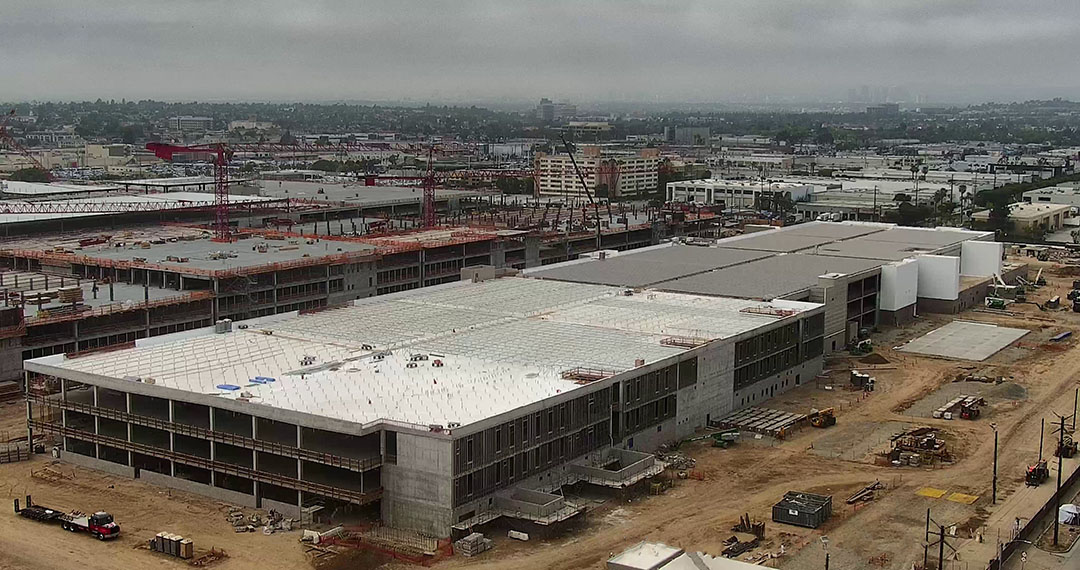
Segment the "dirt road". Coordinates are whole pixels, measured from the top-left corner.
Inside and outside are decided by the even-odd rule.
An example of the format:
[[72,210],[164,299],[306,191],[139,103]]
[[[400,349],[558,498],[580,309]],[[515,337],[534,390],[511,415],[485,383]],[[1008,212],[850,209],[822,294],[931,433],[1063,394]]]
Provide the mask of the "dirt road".
[[[197,496],[167,490],[95,471],[59,464],[58,469],[66,475],[75,475],[62,484],[47,482],[30,476],[30,471],[50,464],[48,459],[40,457],[28,462],[0,465],[0,489],[6,499],[0,513],[0,569],[41,570],[61,568],[78,568],[88,570],[114,570],[132,568],[179,568],[187,566],[175,560],[138,548],[158,532],[165,531],[192,538],[197,548],[223,547],[231,557],[214,567],[223,570],[261,568],[305,568],[307,562],[297,542],[299,532],[265,536],[261,533],[235,534],[225,519],[223,505]],[[122,526],[122,536],[115,540],[101,543],[87,535],[67,533],[57,526],[27,520],[13,514],[13,500],[31,493],[36,503],[63,509],[102,509],[111,512]]]

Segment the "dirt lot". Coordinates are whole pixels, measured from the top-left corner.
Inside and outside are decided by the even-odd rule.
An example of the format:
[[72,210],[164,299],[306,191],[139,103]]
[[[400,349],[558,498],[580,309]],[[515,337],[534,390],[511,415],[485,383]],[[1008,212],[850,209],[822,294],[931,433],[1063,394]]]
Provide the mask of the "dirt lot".
[[[911,326],[881,332],[875,336],[879,358],[863,361],[835,358],[828,365],[837,372],[808,383],[765,404],[770,407],[806,413],[811,408],[836,407],[839,424],[824,430],[805,427],[786,440],[750,440],[726,451],[695,442],[680,450],[696,458],[705,480],[683,480],[663,495],[593,501],[583,528],[552,538],[520,543],[495,534],[495,549],[474,559],[455,557],[435,567],[515,570],[597,568],[611,555],[641,540],[654,540],[718,555],[740,513],[766,521],[766,543],[751,554],[777,553],[783,543],[787,554],[766,564],[792,570],[819,569],[824,562],[819,536],[829,535],[832,564],[838,568],[909,568],[921,555],[922,528],[927,507],[937,519],[957,524],[962,539],[991,513],[989,468],[994,443],[989,422],[996,422],[1001,435],[999,502],[1022,486],[1023,467],[1036,456],[1041,418],[1052,410],[1071,413],[1074,388],[1080,384],[1080,351],[1074,339],[1059,345],[1046,342],[1050,335],[1066,330],[1080,332],[1080,314],[1069,311],[1043,311],[1033,304],[1010,305],[1009,314],[968,311],[961,318],[1034,330],[1019,343],[978,364],[897,353],[890,348],[952,320],[949,316],[924,316]],[[106,508],[114,513],[127,534],[117,542],[105,543],[0,513],[0,568],[162,568],[182,565],[135,548],[162,529],[194,538],[199,547],[223,546],[232,557],[217,568],[302,568],[308,565],[296,532],[271,536],[232,533],[220,503],[82,469],[62,467],[75,478],[61,485],[29,477],[30,470],[47,464],[46,458],[0,467],[0,485],[8,501],[31,492],[40,503],[66,508]],[[874,465],[875,456],[894,432],[916,425],[941,428],[956,459],[955,463],[919,468]],[[833,494],[835,515],[822,529],[810,530],[776,524],[769,521],[771,505],[789,489]],[[932,419],[927,412],[954,393],[970,391],[986,396],[991,406],[977,421]],[[868,395],[844,389],[847,372],[853,367],[877,377],[877,390]],[[1073,277],[1048,269],[1049,287],[1028,294],[1032,301],[1066,293]],[[843,499],[877,479],[889,488],[855,511]],[[970,505],[915,495],[924,485],[980,497]],[[19,435],[22,407],[0,404],[0,433]],[[361,555],[321,567],[371,568],[379,563]],[[953,383],[958,375],[1005,376],[1002,384]],[[882,566],[869,565],[870,558],[888,559]],[[974,570],[984,561],[967,561]]]

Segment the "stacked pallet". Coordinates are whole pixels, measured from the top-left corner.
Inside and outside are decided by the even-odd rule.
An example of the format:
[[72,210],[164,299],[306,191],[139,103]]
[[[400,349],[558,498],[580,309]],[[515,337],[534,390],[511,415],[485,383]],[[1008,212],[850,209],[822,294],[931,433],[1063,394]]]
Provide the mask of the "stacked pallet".
[[485,538],[482,533],[473,533],[454,543],[455,551],[461,553],[463,556],[470,557],[477,555],[492,548],[493,542],[489,539]]
[[66,286],[58,289],[58,297],[60,302],[66,304],[70,304],[82,302],[84,299],[83,289],[78,286]]

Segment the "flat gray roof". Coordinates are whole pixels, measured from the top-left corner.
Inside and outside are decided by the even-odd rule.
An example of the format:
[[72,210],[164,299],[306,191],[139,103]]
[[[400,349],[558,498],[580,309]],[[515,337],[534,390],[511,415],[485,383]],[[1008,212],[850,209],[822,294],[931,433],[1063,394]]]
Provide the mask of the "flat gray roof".
[[817,277],[827,273],[855,274],[880,268],[881,262],[870,260],[794,253],[774,256],[733,267],[726,268],[655,284],[656,289],[697,294],[770,299],[784,296],[807,289],[815,284]]
[[853,239],[853,240],[824,244],[804,252],[831,256],[870,259],[882,261],[896,261],[919,254],[931,253],[940,248],[936,246],[901,242],[873,241],[865,239]]
[[887,230],[886,226],[863,224],[851,224],[839,222],[808,222],[789,227],[784,229],[785,232],[798,235],[844,239],[871,234]]
[[576,263],[566,263],[553,268],[528,273],[531,277],[587,283],[631,287],[641,287],[718,268],[731,266],[766,257],[768,253],[721,248],[680,245],[654,247],[625,253],[601,260],[587,260]]
[[832,242],[837,238],[829,237],[818,237],[796,234],[790,231],[782,231],[772,230],[759,232],[724,240],[720,243],[726,248],[785,253],[801,250],[817,245]]
[[[150,391],[172,388],[192,393],[192,401],[243,398],[251,403],[362,424],[385,420],[409,423],[426,431],[429,424],[472,423],[584,387],[562,373],[580,367],[619,373],[675,356],[689,349],[664,343],[669,336],[694,336],[712,339],[728,338],[793,318],[797,314],[821,309],[821,304],[787,301],[764,302],[655,292],[649,295],[624,296],[620,288],[509,277],[480,282],[459,282],[359,300],[350,306],[304,315],[290,313],[246,321],[248,328],[217,335],[209,328],[138,340],[135,347],[72,358],[59,354],[28,361],[28,370],[95,374],[115,382],[143,379],[139,386]],[[413,353],[431,356],[417,365]]]
[[1023,329],[1001,327],[990,324],[965,321],[954,321],[911,341],[898,350],[906,352],[957,359],[983,361],[1031,331]]
[[865,236],[862,240],[902,243],[935,246],[939,248],[984,236],[988,232],[982,232],[947,230],[933,230],[896,227],[885,231]]

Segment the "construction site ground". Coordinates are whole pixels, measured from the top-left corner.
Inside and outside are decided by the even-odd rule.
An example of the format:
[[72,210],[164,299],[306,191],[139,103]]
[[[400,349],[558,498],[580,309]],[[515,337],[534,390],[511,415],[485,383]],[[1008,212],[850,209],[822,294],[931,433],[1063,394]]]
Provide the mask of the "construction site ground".
[[[832,567],[908,569],[923,557],[923,528],[928,507],[936,520],[958,527],[950,543],[972,556],[949,568],[978,570],[984,567],[1001,525],[1039,507],[1031,491],[1048,492],[1047,485],[1030,491],[1023,483],[1024,468],[1037,459],[1041,417],[1052,418],[1051,412],[1072,413],[1074,388],[1080,385],[1080,347],[1074,338],[1051,344],[1048,338],[1062,331],[1080,332],[1080,312],[1042,310],[1034,304],[1015,304],[1005,312],[968,311],[960,315],[923,315],[912,325],[875,334],[873,356],[829,358],[829,372],[765,403],[761,406],[808,414],[811,408],[836,408],[838,424],[826,429],[803,426],[784,440],[744,433],[742,442],[729,449],[712,448],[707,440],[684,444],[679,451],[696,459],[695,478],[676,479],[674,487],[659,495],[614,499],[595,494],[582,499],[591,507],[581,525],[550,537],[520,542],[493,531],[494,549],[472,558],[456,556],[438,563],[436,568],[529,569],[602,568],[608,557],[643,539],[719,555],[741,513],[766,522],[765,541],[739,559],[753,558],[769,566],[795,570],[821,569],[825,561],[819,537],[828,535]],[[300,533],[234,534],[221,503],[63,464],[57,468],[74,477],[57,482],[44,481],[29,474],[52,461],[41,456],[29,462],[0,465],[0,486],[9,501],[32,492],[36,501],[55,507],[110,510],[125,529],[120,541],[105,543],[13,516],[0,514],[0,568],[59,568],[176,567],[179,562],[135,548],[160,530],[192,537],[199,548],[224,547],[230,555],[218,568],[372,568],[384,562],[359,554],[311,559],[298,542]],[[956,318],[1033,330],[1021,341],[980,363],[899,353],[891,348]],[[940,428],[954,462],[920,467],[894,467],[878,458],[894,433],[917,425]],[[789,489],[833,495],[833,516],[822,528],[811,530],[771,522],[771,508]],[[931,419],[932,410],[961,393],[983,396],[989,403],[977,421]],[[1045,264],[1049,286],[1028,293],[1028,298],[1039,303],[1056,294],[1064,299],[1074,276],[1049,264]],[[1000,435],[998,505],[991,505],[991,470],[994,440],[990,422],[996,422]],[[0,432],[21,430],[22,405],[0,403]],[[876,377],[876,391],[866,394],[846,388],[851,367]],[[887,487],[854,509],[844,499],[877,479]],[[994,377],[994,382],[954,382],[961,375]],[[915,494],[926,487],[948,492],[939,499]],[[949,499],[953,492],[978,497],[971,505]],[[978,544],[970,537],[983,527],[987,543]],[[1049,426],[1044,456],[1053,453]],[[783,544],[785,555],[763,561],[765,555],[779,553]]]

